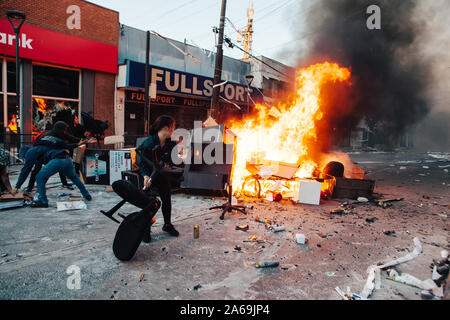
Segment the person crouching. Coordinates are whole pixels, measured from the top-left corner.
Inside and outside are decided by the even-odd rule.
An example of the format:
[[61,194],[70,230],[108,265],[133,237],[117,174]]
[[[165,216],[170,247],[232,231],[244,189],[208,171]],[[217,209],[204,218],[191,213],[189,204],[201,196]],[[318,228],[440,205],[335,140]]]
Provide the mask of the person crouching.
[[92,197],[84,185],[76,174],[72,159],[71,159],[69,151],[65,149],[50,149],[45,155],[45,160],[49,162],[42,168],[36,178],[37,186],[39,195],[38,196],[38,200],[32,202],[31,207],[40,208],[48,208],[48,200],[46,196],[46,183],[50,177],[57,173],[62,173],[76,185],[84,198],[88,201],[92,200]]

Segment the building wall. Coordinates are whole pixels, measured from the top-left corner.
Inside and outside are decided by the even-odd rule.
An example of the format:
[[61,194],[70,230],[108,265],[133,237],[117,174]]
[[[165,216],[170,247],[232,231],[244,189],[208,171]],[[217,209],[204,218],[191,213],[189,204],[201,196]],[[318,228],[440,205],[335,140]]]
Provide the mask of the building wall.
[[[17,10],[26,14],[26,23],[30,25],[36,26],[71,35],[101,42],[116,46],[118,45],[119,33],[118,34],[119,22],[119,13],[85,1],[79,0],[2,0],[0,3],[0,17],[6,17],[6,11],[11,10]],[[70,5],[77,5],[80,9],[81,22],[80,29],[69,29],[67,25],[67,20],[73,14],[66,12]],[[117,32],[112,32],[112,30],[117,30]]]
[[114,107],[115,103],[114,99],[115,95],[115,75],[113,74],[98,72],[96,72],[95,77],[95,89],[94,102],[95,106],[94,111],[94,118],[103,121],[109,120],[109,127],[105,135],[114,135],[114,123],[115,125],[114,116]]
[[[26,13],[25,24],[50,30],[115,46],[119,46],[119,13],[115,11],[81,0],[0,0],[0,17],[5,18],[7,10],[17,10]],[[114,124],[115,74],[106,73],[89,70],[82,70],[82,80],[81,111],[92,112],[95,118],[104,121],[108,119],[110,126],[106,134],[114,134]],[[31,123],[27,118],[32,108],[31,99],[25,94],[22,101],[25,117],[24,127],[27,132]],[[74,14],[69,7],[74,5],[79,7],[80,29],[72,28],[68,22]],[[24,81],[28,81],[24,87],[28,88],[32,77],[28,76]],[[27,61],[31,67],[32,61]]]

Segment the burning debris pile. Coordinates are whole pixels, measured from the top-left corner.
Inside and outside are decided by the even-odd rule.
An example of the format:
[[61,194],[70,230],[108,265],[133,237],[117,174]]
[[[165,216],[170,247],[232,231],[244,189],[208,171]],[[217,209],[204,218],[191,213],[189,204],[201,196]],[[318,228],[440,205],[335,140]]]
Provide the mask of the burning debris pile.
[[[257,112],[242,121],[234,121],[228,126],[239,138],[236,144],[236,159],[233,167],[232,178],[233,190],[252,196],[263,196],[277,189],[281,189],[284,197],[291,198],[300,178],[326,178],[322,171],[326,164],[322,160],[331,158],[325,156],[322,146],[328,144],[323,139],[328,140],[330,128],[328,123],[323,123],[327,117],[327,106],[325,102],[328,92],[340,82],[346,86],[351,86],[350,78],[351,74],[350,70],[335,63],[325,62],[299,70],[296,79],[296,85],[295,94],[285,102],[281,102],[276,106],[269,107],[262,105],[256,105]],[[257,177],[254,182],[249,183],[249,177]],[[267,179],[272,176],[284,178],[285,179]],[[254,189],[257,183],[259,188]]]

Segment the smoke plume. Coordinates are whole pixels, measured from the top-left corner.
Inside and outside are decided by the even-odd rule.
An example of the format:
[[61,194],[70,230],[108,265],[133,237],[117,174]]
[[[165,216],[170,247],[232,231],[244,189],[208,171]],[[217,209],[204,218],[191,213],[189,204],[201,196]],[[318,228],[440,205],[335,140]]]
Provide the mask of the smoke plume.
[[[302,59],[301,66],[326,60],[334,61],[352,70],[352,86],[350,90],[343,88],[329,88],[324,95],[327,113],[326,130],[320,130],[329,134],[332,130],[337,137],[343,137],[364,118],[368,126],[378,139],[383,136],[385,141],[374,141],[381,143],[393,142],[402,133],[427,115],[430,108],[426,92],[430,83],[431,70],[429,60],[421,53],[419,43],[425,29],[426,23],[425,17],[417,14],[418,0],[315,0],[308,9],[305,22],[306,32],[300,34],[308,40],[306,59]],[[367,28],[367,19],[372,15],[366,11],[370,5],[378,5],[381,10],[381,30]],[[330,143],[324,143],[323,150],[328,147]]]

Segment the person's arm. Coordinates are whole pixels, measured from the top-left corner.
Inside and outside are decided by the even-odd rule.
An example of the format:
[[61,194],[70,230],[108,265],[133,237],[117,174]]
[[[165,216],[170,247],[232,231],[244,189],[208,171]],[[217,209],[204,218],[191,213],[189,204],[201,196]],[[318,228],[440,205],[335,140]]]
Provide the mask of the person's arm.
[[144,184],[145,188],[150,187],[152,179],[157,172],[156,164],[152,160],[151,153],[153,149],[154,145],[153,141],[151,140],[145,140],[143,144],[136,149],[139,156],[139,160],[138,162],[140,175],[144,177]]

